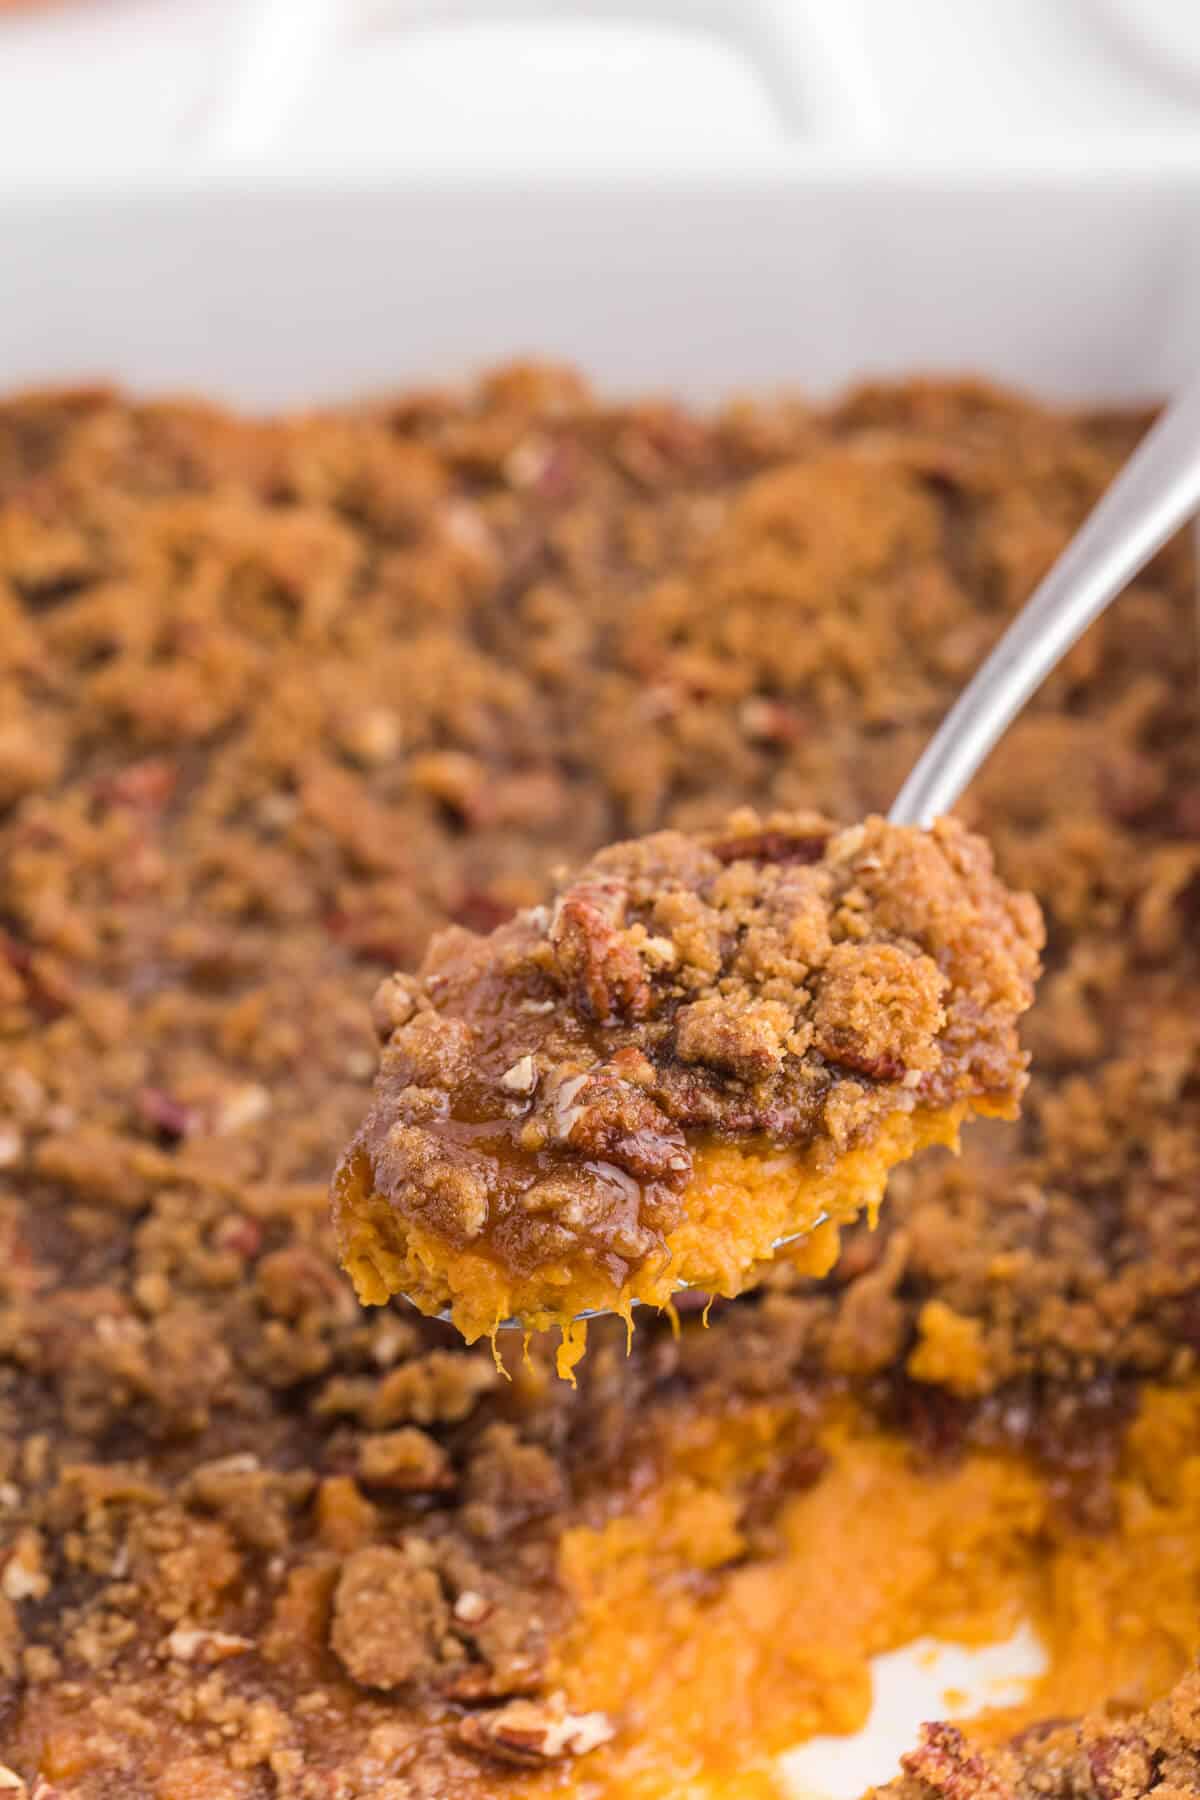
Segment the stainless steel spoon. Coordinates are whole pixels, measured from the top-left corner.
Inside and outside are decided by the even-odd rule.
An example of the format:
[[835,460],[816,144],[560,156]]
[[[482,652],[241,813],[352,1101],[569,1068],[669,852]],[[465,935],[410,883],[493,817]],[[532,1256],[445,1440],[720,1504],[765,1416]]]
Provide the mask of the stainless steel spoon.
[[1015,715],[1086,629],[1168,540],[1200,510],[1200,382],[1190,386],[1161,415],[950,710],[901,789],[888,815],[895,824],[925,826],[952,807]]
[[[888,815],[894,824],[926,827],[952,807],[1016,714],[1087,628],[1174,533],[1200,511],[1200,386],[1197,382],[1165,410],[947,714],[902,787]],[[778,1239],[772,1248],[779,1251],[807,1232]],[[521,1326],[519,1318],[503,1320],[500,1329]],[[600,1316],[585,1311],[578,1318]]]

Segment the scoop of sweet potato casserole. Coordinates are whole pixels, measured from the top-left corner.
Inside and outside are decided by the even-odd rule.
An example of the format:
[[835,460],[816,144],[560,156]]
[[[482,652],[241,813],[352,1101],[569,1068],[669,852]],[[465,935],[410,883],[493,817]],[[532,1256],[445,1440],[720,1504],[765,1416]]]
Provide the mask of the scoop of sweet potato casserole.
[[874,818],[843,831],[816,815],[740,815],[713,834],[666,832],[601,851],[546,904],[525,910],[484,938],[458,927],[436,938],[416,977],[392,976],[375,1000],[385,1045],[373,1106],[334,1180],[334,1214],[342,1257],[364,1302],[403,1292],[428,1312],[446,1308],[469,1341],[514,1316],[532,1328],[569,1324],[581,1311],[666,1303],[680,1286],[731,1296],[749,1284],[777,1241],[827,1228],[792,1252],[821,1274],[832,1260],[837,1224],[878,1203],[891,1166],[928,1142],[953,1143],[969,1111],[1013,1116],[1026,1078],[1016,1021],[1031,1002],[1042,929],[1035,902],[1002,886],[985,843],[948,819],[927,833]]

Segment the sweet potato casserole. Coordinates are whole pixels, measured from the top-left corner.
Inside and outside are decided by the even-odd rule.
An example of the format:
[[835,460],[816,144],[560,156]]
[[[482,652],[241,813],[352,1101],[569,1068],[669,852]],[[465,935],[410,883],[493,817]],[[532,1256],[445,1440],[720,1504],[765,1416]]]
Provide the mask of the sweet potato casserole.
[[[422,962],[504,927],[534,962],[519,979],[622,1008],[624,1096],[572,1091],[599,1133],[652,1087],[689,1108],[778,1049],[781,1018],[671,995],[672,1057],[662,1064],[634,1014],[682,959],[704,973],[704,913],[731,868],[764,913],[785,875],[824,868],[831,827],[790,863],[778,838],[882,813],[933,725],[1139,436],[1141,416],[1065,416],[970,382],[862,388],[829,409],[773,398],[701,418],[665,402],[605,406],[569,371],[515,366],[462,393],[420,392],[336,412],[254,424],[193,404],[140,404],[100,390],[16,397],[0,409],[0,1788],[41,1800],[650,1800],[778,1796],[780,1751],[865,1720],[871,1656],[925,1635],[981,1644],[1031,1622],[1049,1662],[1021,1705],[923,1731],[891,1789],[904,1800],[1177,1800],[1200,1789],[1200,1197],[1200,759],[1194,573],[1186,544],[1174,544],[1074,651],[1003,743],[959,811],[995,850],[998,891],[1035,894],[1046,919],[1045,972],[1020,1034],[1033,1066],[1019,1122],[976,1120],[957,1159],[935,1147],[894,1170],[878,1226],[850,1224],[832,1268],[774,1262],[753,1290],[700,1309],[594,1322],[574,1386],[557,1378],[553,1333],[475,1343],[401,1302],[363,1307],[339,1264],[329,1176],[368,1110],[383,1035],[410,1091],[461,1080]],[[885,921],[871,991],[906,985],[904,1049],[874,1040],[866,1012],[816,988],[797,1067],[835,1065],[896,1101],[948,1059],[953,999],[895,961]],[[599,969],[571,876],[608,843],[653,837],[682,897],[672,919],[632,917],[651,949]],[[1036,963],[1036,912],[1014,900],[998,1034],[972,1088],[1010,1112],[1024,1075],[1013,1032]],[[528,1042],[497,1045],[497,1080],[541,1122],[538,1013]],[[625,1263],[669,1229],[680,1169],[663,1168],[658,1216],[631,1218]],[[413,1193],[429,1165],[415,1112],[392,1147]],[[640,871],[600,859],[604,896]],[[951,824],[939,855],[983,854]]]
[[456,927],[435,937],[416,981],[399,973],[385,980],[376,1004],[386,1043],[375,1104],[334,1179],[334,1215],[343,1257],[364,1302],[404,1294],[432,1314],[444,1306],[469,1342],[511,1319],[564,1331],[563,1370],[579,1359],[586,1335],[570,1327],[587,1310],[616,1311],[630,1323],[637,1300],[668,1306],[679,1289],[732,1297],[757,1279],[779,1245],[811,1273],[828,1273],[842,1222],[878,1207],[890,1167],[929,1143],[953,1143],[968,1112],[1013,1117],[1026,1074],[1015,1022],[1031,1001],[1042,923],[1031,897],[1008,895],[994,876],[986,846],[946,819],[929,834],[873,819],[840,831],[815,815],[746,815],[709,838],[667,831],[602,851],[546,906],[525,909],[487,938]]

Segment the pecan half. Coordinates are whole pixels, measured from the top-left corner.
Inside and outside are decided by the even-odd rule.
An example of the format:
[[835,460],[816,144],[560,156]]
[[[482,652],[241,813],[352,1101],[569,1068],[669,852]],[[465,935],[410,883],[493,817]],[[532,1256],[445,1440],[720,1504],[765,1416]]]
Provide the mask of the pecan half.
[[585,1754],[613,1738],[615,1728],[605,1714],[599,1711],[579,1714],[568,1712],[564,1695],[555,1693],[542,1700],[517,1699],[498,1709],[469,1715],[458,1725],[459,1740],[469,1748],[502,1761],[528,1767]]

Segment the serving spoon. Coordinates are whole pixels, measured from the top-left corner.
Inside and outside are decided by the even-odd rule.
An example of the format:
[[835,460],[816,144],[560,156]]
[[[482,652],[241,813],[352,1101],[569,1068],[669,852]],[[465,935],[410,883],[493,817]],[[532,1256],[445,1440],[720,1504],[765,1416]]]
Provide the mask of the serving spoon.
[[[1190,386],[1163,412],[951,708],[904,783],[888,815],[893,824],[925,828],[952,807],[1014,717],[1087,628],[1142,569],[1171,536],[1200,510],[1200,382]],[[804,1231],[775,1240],[773,1251],[781,1250],[824,1222],[820,1218]],[[502,1320],[497,1329],[521,1327],[520,1318]],[[599,1309],[578,1313],[578,1320],[601,1316]],[[450,1322],[447,1309],[436,1316]]]
[[949,711],[903,785],[888,815],[892,823],[925,827],[952,807],[1016,714],[1082,634],[1166,542],[1200,510],[1200,384],[1191,384],[1160,416]]

